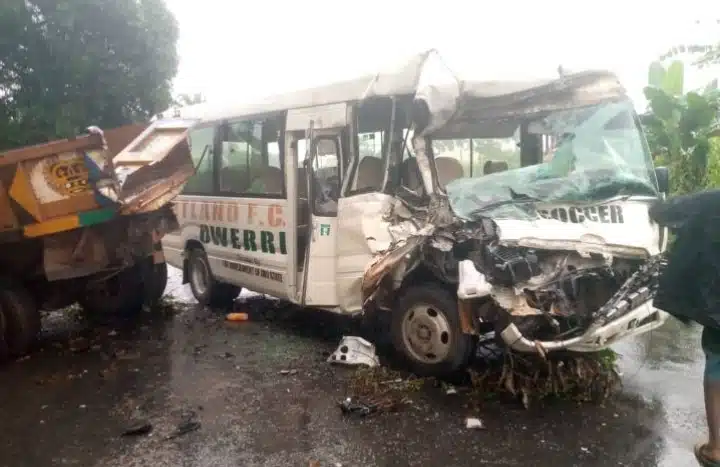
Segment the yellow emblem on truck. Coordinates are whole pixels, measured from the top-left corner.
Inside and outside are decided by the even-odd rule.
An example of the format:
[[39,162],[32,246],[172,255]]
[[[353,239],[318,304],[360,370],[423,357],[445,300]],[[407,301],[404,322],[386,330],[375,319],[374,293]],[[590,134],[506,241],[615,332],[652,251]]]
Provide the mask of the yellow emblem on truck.
[[89,173],[82,155],[75,153],[69,153],[57,156],[46,162],[44,169],[45,180],[51,189],[64,196],[69,196],[88,191],[88,183]]

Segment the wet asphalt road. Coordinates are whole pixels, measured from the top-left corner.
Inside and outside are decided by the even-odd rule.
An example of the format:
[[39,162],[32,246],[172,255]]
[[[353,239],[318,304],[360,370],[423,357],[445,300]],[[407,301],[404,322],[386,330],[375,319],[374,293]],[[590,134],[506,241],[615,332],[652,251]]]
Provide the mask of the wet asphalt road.
[[[439,389],[413,395],[413,405],[396,414],[384,414],[361,419],[345,419],[335,404],[344,397],[346,384],[352,370],[328,366],[324,360],[344,332],[352,332],[351,324],[339,323],[335,317],[321,317],[315,330],[297,324],[295,319],[234,323],[225,323],[222,316],[191,306],[174,316],[137,323],[119,323],[94,329],[100,340],[71,339],[74,354],[67,350],[68,336],[75,336],[75,327],[51,315],[43,349],[25,360],[0,368],[0,466],[200,466],[476,466],[696,466],[691,450],[693,443],[703,437],[702,366],[698,329],[689,329],[675,322],[642,338],[619,345],[625,392],[603,407],[565,402],[526,411],[513,404],[486,401],[479,409],[468,407],[466,395],[447,396]],[[151,435],[132,438],[119,437],[125,429],[145,420],[154,426]],[[180,422],[190,418],[202,424],[198,430],[167,440]],[[464,427],[466,416],[481,417],[487,429],[473,432]],[[188,300],[190,296],[174,274],[168,287],[177,296]],[[283,375],[279,372],[292,369],[298,373]]]

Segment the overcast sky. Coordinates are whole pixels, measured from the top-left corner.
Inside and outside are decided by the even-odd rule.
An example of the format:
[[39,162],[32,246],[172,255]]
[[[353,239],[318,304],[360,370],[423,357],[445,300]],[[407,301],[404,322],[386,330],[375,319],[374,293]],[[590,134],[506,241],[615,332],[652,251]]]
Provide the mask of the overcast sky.
[[[617,72],[633,97],[639,97],[646,81],[648,63],[674,44],[720,39],[720,26],[714,22],[720,15],[720,0],[690,0],[662,2],[647,0],[609,0],[582,2],[575,0],[511,0],[484,2],[469,0],[414,1],[400,0],[365,0],[361,2],[330,0],[295,1],[291,0],[166,0],[180,24],[180,69],[175,84],[176,92],[202,92],[211,100],[246,99],[329,82],[375,71],[404,57],[431,48],[437,48],[453,69],[462,74],[480,79],[527,78],[553,75],[559,64],[570,70],[589,68],[606,68]],[[691,85],[707,80],[712,71],[688,76]]]

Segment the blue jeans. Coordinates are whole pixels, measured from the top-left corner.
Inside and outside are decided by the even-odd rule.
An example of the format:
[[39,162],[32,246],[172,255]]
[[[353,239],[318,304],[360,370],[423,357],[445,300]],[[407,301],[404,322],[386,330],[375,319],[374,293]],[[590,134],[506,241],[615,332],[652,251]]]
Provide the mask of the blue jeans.
[[701,346],[706,356],[705,373],[706,380],[713,382],[720,382],[720,329],[713,328],[705,326],[703,329],[701,340]]

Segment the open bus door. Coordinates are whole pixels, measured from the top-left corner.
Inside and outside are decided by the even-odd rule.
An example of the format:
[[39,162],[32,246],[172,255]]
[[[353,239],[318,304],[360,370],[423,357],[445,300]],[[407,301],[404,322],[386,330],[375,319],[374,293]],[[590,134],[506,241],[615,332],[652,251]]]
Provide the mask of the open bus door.
[[[291,226],[288,240],[290,245],[296,246],[288,257],[289,283],[289,296],[301,305],[331,307],[337,306],[336,279],[337,209],[346,159],[343,134],[348,122],[348,105],[342,103],[288,111],[286,131],[287,135],[288,159],[288,191],[297,193],[297,203],[291,203]],[[295,175],[294,183],[290,180]]]

